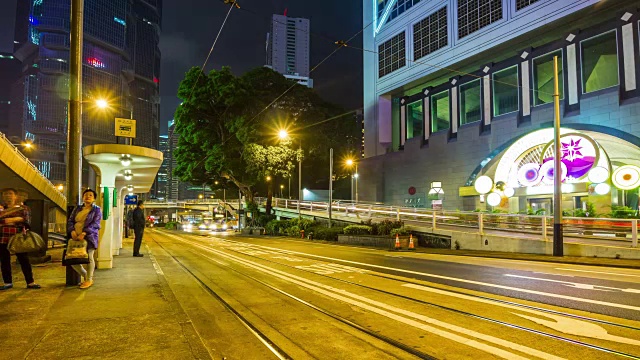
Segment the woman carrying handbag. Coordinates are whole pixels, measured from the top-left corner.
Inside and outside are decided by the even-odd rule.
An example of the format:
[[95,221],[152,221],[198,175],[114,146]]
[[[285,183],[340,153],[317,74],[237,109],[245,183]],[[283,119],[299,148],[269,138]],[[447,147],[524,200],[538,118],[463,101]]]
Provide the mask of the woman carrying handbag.
[[[2,189],[2,199],[4,203],[4,208],[0,213],[0,264],[4,285],[0,286],[0,290],[6,290],[13,287],[12,271],[10,262],[11,258],[10,253],[7,246],[11,237],[22,232],[24,228],[29,226],[30,222],[30,211],[28,207],[17,203],[18,193],[16,189],[10,188]],[[32,268],[27,253],[17,253],[16,256],[21,267],[28,289],[40,289],[40,286],[34,282]]]
[[86,269],[81,265],[72,265],[73,269],[85,279],[79,286],[82,289],[87,289],[93,285],[93,275],[95,268],[95,264],[94,253],[98,246],[98,239],[102,216],[100,207],[94,204],[97,194],[93,189],[88,189],[83,192],[83,204],[76,206],[68,220],[67,229],[68,236],[73,240],[85,241],[89,262]]

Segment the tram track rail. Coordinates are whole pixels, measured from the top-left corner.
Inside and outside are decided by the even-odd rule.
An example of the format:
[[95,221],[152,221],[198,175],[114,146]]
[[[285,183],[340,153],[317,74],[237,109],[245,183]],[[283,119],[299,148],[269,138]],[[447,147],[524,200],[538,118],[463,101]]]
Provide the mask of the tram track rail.
[[[438,359],[430,355],[422,352],[400,342],[383,335],[376,333],[341,316],[312,304],[296,296],[256,278],[231,267],[227,265],[223,265],[210,258],[190,249],[191,253],[201,256],[240,275],[287,297],[318,312],[354,329],[383,342],[393,347],[422,359],[433,360]],[[229,311],[255,336],[276,356],[280,359],[294,359],[279,347],[237,310],[206,284],[207,283],[192,271],[181,261],[159,242],[155,240],[153,241],[160,247],[186,272],[212,296],[224,306]]]
[[[631,359],[640,359],[640,356],[631,354],[597,345],[591,344],[564,336],[557,335],[550,333],[507,322],[434,303],[379,289],[365,285],[311,271],[257,256],[226,248],[225,250],[229,251],[256,259],[329,279],[369,290],[374,291],[420,304],[434,307],[469,317],[511,328],[546,337],[555,340],[564,342],[598,351]],[[600,324],[623,328],[635,331],[640,331],[640,328],[631,326],[559,311],[542,308],[499,299],[456,291],[448,290],[446,291],[462,295],[523,308],[531,310],[541,311],[552,314]],[[430,288],[441,290],[440,288],[409,280],[409,279],[404,280],[380,274],[375,274],[368,272],[367,274],[373,276],[383,278],[397,282],[408,283]],[[237,245],[247,245],[240,242],[231,241],[224,239],[217,238],[215,239]],[[292,255],[288,250],[282,250],[280,254]],[[269,251],[279,251],[266,246]],[[196,241],[193,245],[204,246]],[[305,257],[295,253],[296,256]],[[248,247],[255,247],[255,245],[251,245]],[[258,245],[258,248],[263,247]]]

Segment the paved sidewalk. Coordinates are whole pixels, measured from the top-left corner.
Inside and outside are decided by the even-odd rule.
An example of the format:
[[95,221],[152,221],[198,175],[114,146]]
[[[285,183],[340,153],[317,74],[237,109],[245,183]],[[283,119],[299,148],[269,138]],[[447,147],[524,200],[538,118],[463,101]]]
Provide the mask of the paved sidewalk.
[[27,290],[20,269],[13,264],[14,288],[6,291],[0,291],[0,307],[4,310],[0,320],[0,341],[3,345],[0,359],[150,359],[210,359],[209,355],[188,318],[171,292],[161,271],[157,271],[146,249],[144,258],[131,257],[131,242],[125,244],[120,256],[114,257],[114,269],[96,270],[93,287],[83,290],[73,287],[65,287],[65,268],[60,264],[61,248],[49,250],[54,262],[34,267],[35,280],[44,287],[39,290]]

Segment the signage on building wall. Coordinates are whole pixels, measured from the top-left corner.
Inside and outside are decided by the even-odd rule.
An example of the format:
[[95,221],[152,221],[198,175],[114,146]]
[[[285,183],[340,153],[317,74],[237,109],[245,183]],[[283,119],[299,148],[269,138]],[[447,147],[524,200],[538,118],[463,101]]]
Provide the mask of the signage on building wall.
[[138,197],[137,195],[125,195],[124,202],[125,200],[125,205],[137,205]]
[[408,197],[404,198],[404,206],[407,207],[426,207],[427,205],[426,197],[424,193],[422,193],[418,194],[414,193],[415,195]]
[[441,200],[432,200],[432,209],[435,210],[442,210],[443,208],[443,201]]
[[120,118],[115,118],[115,133],[116,137],[136,138],[136,120]]

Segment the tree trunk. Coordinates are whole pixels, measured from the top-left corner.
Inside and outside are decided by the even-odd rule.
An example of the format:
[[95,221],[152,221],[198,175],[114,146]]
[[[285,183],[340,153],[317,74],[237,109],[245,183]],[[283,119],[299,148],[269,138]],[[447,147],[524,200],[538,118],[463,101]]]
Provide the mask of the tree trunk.
[[268,182],[267,198],[266,207],[266,214],[269,215],[271,214],[272,205],[273,191],[273,184],[275,180],[275,176],[272,180]]

